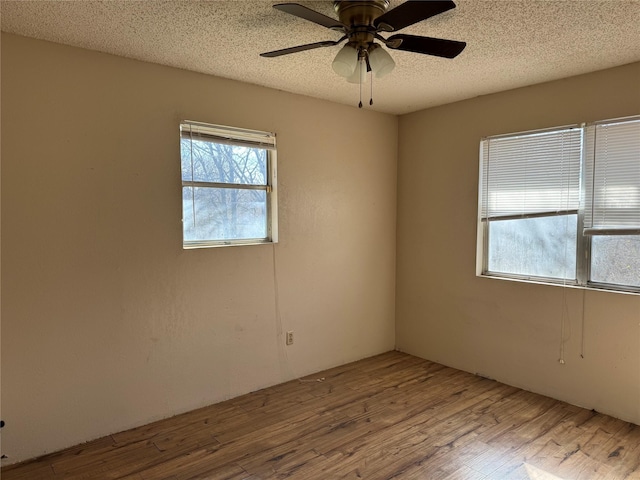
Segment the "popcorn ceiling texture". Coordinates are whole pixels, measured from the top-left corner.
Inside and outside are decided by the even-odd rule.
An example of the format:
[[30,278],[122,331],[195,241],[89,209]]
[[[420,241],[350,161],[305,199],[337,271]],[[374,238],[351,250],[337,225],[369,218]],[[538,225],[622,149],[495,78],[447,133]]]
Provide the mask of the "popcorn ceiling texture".
[[[258,53],[323,40],[337,40],[341,34],[271,8],[273,1],[98,0],[62,1],[0,0],[1,25],[3,31],[251,83],[355,106],[358,101],[358,86],[347,83],[331,70],[331,63],[340,46],[323,48],[270,59],[260,57]],[[390,50],[397,68],[385,78],[374,81],[374,109],[383,112],[401,114],[477,96],[640,61],[640,0],[458,0],[456,9],[404,29],[403,33],[467,41],[467,49],[454,60]],[[331,1],[298,1],[304,5],[335,18]],[[368,84],[362,90],[367,105],[370,88]],[[391,0],[391,8],[403,2]]]

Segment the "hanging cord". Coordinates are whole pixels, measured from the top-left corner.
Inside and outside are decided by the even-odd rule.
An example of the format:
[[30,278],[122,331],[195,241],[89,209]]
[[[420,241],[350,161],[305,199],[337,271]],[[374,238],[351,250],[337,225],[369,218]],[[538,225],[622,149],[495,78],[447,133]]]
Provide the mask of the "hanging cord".
[[[568,308],[566,302],[566,285],[563,284],[562,304],[561,311],[561,329],[560,350],[559,363],[565,365],[565,344],[566,340],[565,335],[566,317],[568,317]],[[565,317],[565,310],[567,315]]]
[[358,63],[359,75],[359,98],[359,108],[362,108],[363,105],[362,100],[362,77],[363,79],[362,72],[362,59],[359,59]]
[[324,382],[326,377],[321,377],[313,379],[300,379],[296,373],[292,369],[288,356],[286,348],[283,344],[283,329],[280,310],[279,283],[278,280],[277,267],[276,246],[272,243],[273,261],[273,274],[274,296],[274,305],[276,325],[276,340],[278,345],[278,349],[281,371],[285,371],[285,376],[284,381],[288,381],[292,379],[297,379],[299,383],[307,383]]
[[[562,294],[561,317],[561,333],[559,359],[559,363],[563,365],[565,364],[565,344],[571,335],[571,325],[569,320],[569,333],[568,337],[564,336],[569,318],[569,313],[566,295],[567,289],[566,281],[567,277],[568,241],[564,241],[564,264],[563,285]],[[565,209],[568,210],[568,206],[570,199],[570,192],[571,164],[569,161],[569,169],[567,175],[566,193],[565,204]],[[567,233],[569,229],[569,219],[568,215],[565,215],[565,233]],[[561,157],[563,160],[560,167],[564,167],[564,140],[561,147],[562,148]],[[564,171],[562,177],[564,180]]]
[[370,100],[369,105],[372,106],[373,104],[373,71],[370,71]]
[[[567,286],[566,285],[566,280],[567,272],[566,272],[568,248],[567,247],[567,243],[565,240],[564,255],[564,269],[562,294],[561,315],[561,335],[560,342],[559,363],[565,365],[565,343],[567,339],[565,337],[566,322],[569,315],[566,297]],[[565,216],[565,234],[568,230],[568,216]]]
[[582,288],[582,316],[581,339],[581,350],[580,357],[584,359],[585,357],[585,315],[586,294],[586,290]]
[[280,308],[279,286],[277,268],[276,246],[272,243],[273,263],[273,274],[274,296],[274,311],[276,323],[276,340],[278,347],[278,351],[280,359],[281,372],[285,370],[285,382],[293,378],[297,378],[297,375],[293,371],[290,364],[286,348],[283,341],[283,329]]
[[[565,317],[566,295],[566,279],[567,273],[566,269],[567,253],[567,243],[565,240],[564,251],[564,260],[563,265],[564,269],[563,274],[562,295],[561,304],[561,325],[559,355],[559,360],[558,360],[560,364],[565,364],[564,354],[565,354],[564,346],[565,340],[565,324],[566,322]],[[565,216],[565,234],[568,229],[568,217]],[[561,168],[563,167],[564,163],[561,163]],[[562,155],[560,159],[565,159]],[[562,179],[564,180],[564,175],[562,175]],[[562,198],[561,201],[562,204]]]

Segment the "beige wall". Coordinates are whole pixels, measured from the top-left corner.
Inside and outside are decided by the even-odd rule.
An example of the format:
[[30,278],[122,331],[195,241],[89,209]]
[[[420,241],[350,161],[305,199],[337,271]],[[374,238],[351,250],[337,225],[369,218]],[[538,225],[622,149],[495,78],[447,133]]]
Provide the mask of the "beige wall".
[[[399,133],[397,287],[396,329],[397,346],[400,350],[583,406],[640,424],[640,296],[571,289],[475,277],[478,160],[479,142],[483,136],[613,118],[640,113],[640,62],[623,67],[469,100],[400,117]],[[559,364],[563,307],[569,314],[564,344],[566,364]]]
[[[2,418],[8,423],[2,432],[2,452],[17,461],[211,403],[333,366],[394,349],[397,118],[231,81],[5,34],[2,35]],[[280,243],[274,248],[268,245],[183,251],[181,245],[181,199],[178,124],[183,119],[274,131],[278,142]],[[276,273],[282,331],[295,330],[295,345],[286,348],[275,310]]]

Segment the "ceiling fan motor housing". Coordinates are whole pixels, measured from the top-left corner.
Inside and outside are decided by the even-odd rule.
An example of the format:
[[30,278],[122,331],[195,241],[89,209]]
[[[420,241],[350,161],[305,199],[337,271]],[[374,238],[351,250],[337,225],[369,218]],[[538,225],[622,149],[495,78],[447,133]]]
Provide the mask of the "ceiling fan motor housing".
[[389,0],[334,0],[334,8],[341,22],[349,27],[360,26],[372,26],[374,20],[386,12],[389,6]]
[[348,41],[354,48],[366,50],[373,42],[375,29],[374,25],[374,20],[386,12],[389,6],[389,0],[334,0],[334,8],[338,15],[340,22],[349,27],[348,37]]

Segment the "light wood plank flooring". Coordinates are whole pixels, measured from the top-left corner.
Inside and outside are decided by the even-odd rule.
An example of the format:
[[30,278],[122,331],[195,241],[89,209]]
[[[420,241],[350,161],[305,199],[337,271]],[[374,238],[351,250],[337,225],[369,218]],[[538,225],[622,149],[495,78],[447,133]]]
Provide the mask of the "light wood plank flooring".
[[301,381],[296,380],[172,418],[110,436],[2,470],[2,480],[103,479],[152,480],[223,479],[236,480],[325,479],[529,480],[640,479],[640,427],[629,423],[398,352],[391,352],[315,374]]

